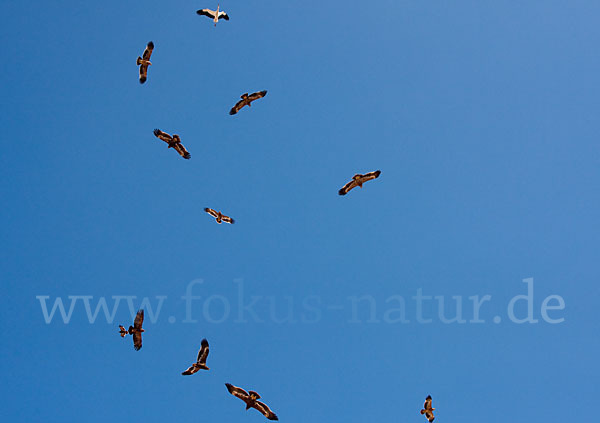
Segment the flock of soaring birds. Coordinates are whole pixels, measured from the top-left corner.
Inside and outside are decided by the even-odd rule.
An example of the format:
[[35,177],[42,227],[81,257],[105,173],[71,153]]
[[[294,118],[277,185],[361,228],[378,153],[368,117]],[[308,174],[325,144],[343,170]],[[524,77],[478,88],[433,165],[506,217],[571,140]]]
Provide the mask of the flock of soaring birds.
[[[257,410],[270,420],[278,420],[277,415],[264,403],[260,401],[260,395],[254,391],[247,391],[226,382],[227,391],[234,396],[242,400],[246,405],[246,410],[253,408]],[[138,352],[142,347],[142,338],[144,314],[144,310],[138,310],[132,326],[127,329],[119,324],[119,332],[121,337],[132,335],[134,348]],[[172,135],[155,128],[154,135],[176,151],[185,159],[190,159],[191,155],[183,145],[180,136],[176,134]],[[354,188],[358,187],[362,188],[363,184],[380,176],[381,170],[356,175],[338,191],[338,195],[345,195]],[[209,370],[206,363],[209,352],[209,342],[203,338],[196,362],[183,372],[182,375],[191,375],[201,370]],[[152,64],[150,60],[155,44],[151,41],[147,45],[142,56],[137,58],[137,64],[139,68],[139,80],[142,85],[147,81],[148,67]],[[250,107],[252,102],[266,96],[267,91],[263,90],[252,94],[244,93],[241,98],[230,110],[229,115],[235,115],[245,106]],[[197,15],[210,17],[216,26],[220,19],[229,20],[228,14],[220,9],[219,4],[217,10],[205,9],[196,10]],[[234,224],[234,219],[208,207],[203,210],[213,217],[219,224],[223,222]],[[432,405],[432,398],[429,394],[426,399],[423,408],[420,413],[426,417],[429,422],[433,422],[435,418]]]

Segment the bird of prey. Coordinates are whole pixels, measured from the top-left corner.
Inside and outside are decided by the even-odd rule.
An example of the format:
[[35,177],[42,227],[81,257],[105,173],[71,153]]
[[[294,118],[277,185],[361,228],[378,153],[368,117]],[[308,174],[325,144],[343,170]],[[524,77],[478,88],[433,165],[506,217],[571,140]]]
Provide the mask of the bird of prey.
[[254,408],[260,412],[266,417],[270,420],[278,420],[277,415],[271,411],[269,407],[265,404],[257,400],[261,398],[259,394],[253,391],[246,392],[244,389],[234,386],[226,382],[226,386],[229,392],[234,396],[240,399],[246,403],[246,410]]
[[147,45],[145,49],[142,57],[138,56],[137,61],[137,65],[140,66],[139,73],[139,80],[141,84],[145,83],[147,79],[148,66],[151,65],[150,59],[154,46],[153,42],[151,40]]
[[168,148],[173,148],[185,159],[190,159],[191,155],[181,143],[181,139],[180,139],[179,135],[175,134],[172,136],[158,129],[154,129],[154,135],[168,144]]
[[144,318],[144,313],[143,309],[139,309],[134,320],[133,326],[129,326],[127,332],[122,325],[119,325],[120,333],[121,337],[125,337],[126,334],[129,334],[133,336],[133,342],[135,351],[142,349],[142,335],[141,335],[144,330],[142,326]]
[[345,195],[351,190],[357,186],[361,188],[364,183],[370,180],[378,178],[381,172],[380,170],[376,170],[378,171],[371,172],[364,174],[356,174],[351,178],[353,179],[338,191],[339,195]]
[[210,208],[204,208],[204,211],[215,218],[217,223],[221,224],[223,222],[233,224],[236,222],[230,217],[222,214],[220,211],[218,212]]
[[195,373],[201,369],[206,370],[210,370],[206,365],[206,360],[209,353],[209,345],[207,340],[204,338],[201,342],[201,347],[198,353],[197,362],[192,364],[189,368],[182,373],[182,375],[191,375]]
[[228,21],[229,17],[226,12],[222,11],[219,10],[220,5],[219,4],[216,11],[215,11],[208,9],[203,9],[197,10],[196,14],[206,16],[212,19],[214,19],[213,20],[215,27],[219,19],[224,19]]
[[234,115],[241,109],[245,106],[251,107],[252,102],[263,97],[267,94],[267,90],[262,91],[253,93],[253,94],[244,93],[240,98],[241,98],[229,112],[230,115]]
[[432,408],[432,396],[428,395],[425,401],[423,408],[420,412],[423,416],[423,413],[427,419],[430,423],[434,421],[435,417],[433,413],[434,409],[436,408]]

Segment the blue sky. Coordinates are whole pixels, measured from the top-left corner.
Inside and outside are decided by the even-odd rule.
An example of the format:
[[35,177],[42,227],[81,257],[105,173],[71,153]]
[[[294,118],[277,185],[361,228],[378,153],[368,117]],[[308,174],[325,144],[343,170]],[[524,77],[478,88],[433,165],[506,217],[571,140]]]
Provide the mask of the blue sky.
[[[265,418],[226,393],[225,382],[258,391],[283,421],[426,421],[418,412],[427,393],[433,396],[439,422],[571,421],[593,412],[580,407],[594,403],[598,393],[598,249],[600,193],[598,12],[600,4],[590,1],[440,1],[220,2],[232,19],[217,25],[193,12],[216,3],[136,1],[94,3],[69,1],[57,3],[3,1],[0,119],[4,130],[1,164],[1,330],[1,414],[11,421],[236,421],[261,422]],[[136,296],[135,309],[144,298],[166,297],[155,324],[147,318],[144,346],[139,353],[117,335],[117,325],[132,322],[127,304],[121,303],[111,323],[102,314],[90,325],[81,299],[76,301],[68,325],[56,315],[47,325],[37,296],[48,296],[49,307],[57,297],[92,296],[91,303],[118,296]],[[418,323],[413,298],[418,293],[444,298],[448,316],[453,314],[452,296],[461,296],[466,323],[442,323],[435,299],[422,309],[432,323]],[[538,323],[513,324],[506,312],[511,298],[528,293],[525,278],[534,278],[533,311]],[[193,361],[203,336],[210,341],[209,371],[186,378],[179,374]],[[381,178],[341,198],[336,192],[354,173],[382,169]],[[152,135],[153,128],[179,134],[193,158],[186,162]],[[147,84],[139,85],[135,60],[150,39],[156,43]],[[242,93],[267,89],[268,96],[233,117],[226,113]],[[541,318],[541,304],[549,295],[560,295],[566,307],[549,313],[565,322],[552,325]],[[393,323],[385,318],[394,295],[405,298],[407,323]],[[218,225],[201,210],[209,205],[236,218],[236,225]],[[492,296],[481,308],[482,323],[474,324],[469,296]],[[193,323],[184,323],[186,286],[193,285]],[[520,300],[514,313],[522,318],[528,310]],[[252,305],[260,323],[239,307]],[[291,320],[283,321],[289,304]]]

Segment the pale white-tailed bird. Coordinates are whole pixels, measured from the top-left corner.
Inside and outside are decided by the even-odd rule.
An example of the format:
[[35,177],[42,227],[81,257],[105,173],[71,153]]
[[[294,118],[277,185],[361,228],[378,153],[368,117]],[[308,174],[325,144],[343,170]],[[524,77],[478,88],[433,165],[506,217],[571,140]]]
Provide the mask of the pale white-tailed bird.
[[226,12],[222,11],[219,10],[220,6],[219,4],[216,11],[209,9],[201,9],[196,12],[198,15],[210,17],[214,22],[215,27],[220,18],[229,21],[229,17]]
[[139,71],[139,80],[141,84],[145,83],[147,79],[148,66],[152,65],[150,58],[152,54],[154,48],[154,44],[151,40],[147,45],[143,53],[143,56],[137,58],[137,65],[140,66]]

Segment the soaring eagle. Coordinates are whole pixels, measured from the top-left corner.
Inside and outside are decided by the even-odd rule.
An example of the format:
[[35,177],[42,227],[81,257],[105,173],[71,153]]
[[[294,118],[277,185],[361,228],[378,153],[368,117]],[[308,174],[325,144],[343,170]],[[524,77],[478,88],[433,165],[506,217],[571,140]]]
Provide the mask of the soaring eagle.
[[261,398],[259,394],[253,391],[247,392],[241,388],[232,385],[226,382],[226,386],[229,392],[234,396],[242,400],[246,403],[246,410],[254,408],[260,412],[266,417],[270,420],[278,420],[277,415],[271,411],[269,407],[265,404],[257,400]]
[[380,170],[376,170],[378,171],[371,172],[364,174],[356,174],[351,178],[353,179],[338,191],[339,195],[345,195],[351,190],[357,186],[361,188],[364,183],[370,180],[378,178],[381,172]]
[[218,212],[210,208],[204,208],[204,211],[215,218],[217,223],[221,224],[223,222],[233,224],[236,222],[230,217],[222,214],[220,211]]
[[139,72],[139,80],[141,84],[145,83],[147,79],[148,66],[151,65],[150,59],[154,46],[153,42],[151,40],[147,45],[145,49],[142,57],[137,57],[137,63],[140,67]]
[[215,27],[219,19],[224,19],[228,21],[229,17],[226,12],[222,11],[219,10],[220,5],[219,4],[216,11],[214,11],[209,9],[205,9],[197,10],[196,14],[209,17],[213,20]]
[[252,102],[263,97],[267,94],[267,90],[262,91],[253,93],[253,94],[244,93],[240,98],[241,98],[229,112],[230,115],[235,115],[239,110],[245,106],[251,107]]
[[172,136],[158,129],[154,129],[154,135],[168,144],[168,148],[173,148],[185,159],[190,159],[191,155],[181,143],[180,137],[176,134]]
[[191,375],[197,372],[201,369],[205,370],[209,370],[206,364],[207,357],[209,353],[209,345],[207,340],[203,339],[201,342],[201,347],[198,353],[197,362],[193,364],[186,370],[181,375]]
[[432,396],[428,395],[425,401],[423,408],[420,412],[423,416],[423,413],[427,419],[430,423],[434,421],[435,417],[433,413],[434,409],[436,408],[432,408]]
[[144,313],[143,309],[139,309],[134,320],[133,326],[129,326],[127,332],[122,325],[119,325],[120,333],[121,337],[124,337],[128,334],[132,335],[133,337],[134,348],[136,351],[142,349],[142,337],[141,333],[145,331],[142,328],[144,317]]

